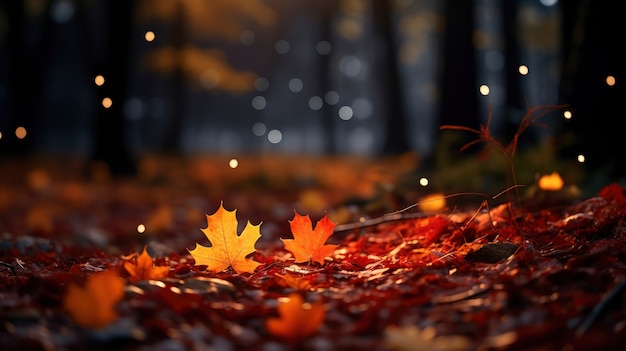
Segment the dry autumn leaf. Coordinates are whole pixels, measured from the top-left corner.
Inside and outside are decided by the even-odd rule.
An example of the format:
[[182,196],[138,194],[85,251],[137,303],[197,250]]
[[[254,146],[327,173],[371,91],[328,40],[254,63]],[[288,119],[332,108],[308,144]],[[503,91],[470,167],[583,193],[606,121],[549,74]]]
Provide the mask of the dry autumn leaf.
[[118,318],[118,316],[115,310],[115,305],[123,298],[125,284],[115,271],[109,270],[92,274],[87,280],[84,286],[73,283],[69,285],[63,301],[63,307],[77,324],[87,328],[96,329],[103,328]]
[[210,242],[212,246],[208,248],[197,243],[194,249],[189,251],[195,261],[195,266],[206,265],[208,270],[215,272],[220,272],[231,266],[238,274],[245,272],[252,273],[261,263],[245,257],[255,251],[255,243],[261,237],[260,230],[260,224],[252,225],[249,220],[240,236],[237,232],[238,223],[236,219],[236,210],[230,211],[225,210],[221,202],[219,209],[212,215],[207,215],[208,226],[202,230]]
[[292,340],[298,340],[315,334],[325,317],[325,310],[322,302],[310,303],[305,303],[301,295],[297,293],[293,293],[279,302],[278,309],[279,317],[271,318],[266,321],[266,329],[273,335],[283,339]]
[[327,239],[332,235],[335,224],[325,215],[322,219],[318,221],[314,229],[312,229],[312,222],[308,215],[303,216],[294,211],[294,219],[289,222],[294,239],[280,239],[284,242],[285,249],[294,254],[296,263],[314,261],[323,264],[325,258],[331,255],[338,245],[324,245]]
[[164,278],[169,274],[169,266],[155,266],[153,260],[148,253],[145,245],[142,252],[142,253],[136,257],[136,261],[128,260],[124,262],[124,267],[129,274],[129,281],[134,282],[144,280],[156,280]]
[[279,284],[297,290],[307,290],[311,289],[311,285],[309,281],[304,279],[302,276],[296,277],[288,273],[283,275],[276,273],[276,276],[281,278]]

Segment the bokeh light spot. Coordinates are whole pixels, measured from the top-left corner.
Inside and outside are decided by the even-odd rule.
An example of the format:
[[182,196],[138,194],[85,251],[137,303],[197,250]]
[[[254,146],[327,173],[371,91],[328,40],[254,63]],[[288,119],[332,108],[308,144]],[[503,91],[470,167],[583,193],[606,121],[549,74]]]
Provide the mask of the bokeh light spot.
[[353,116],[353,111],[351,107],[349,106],[341,106],[338,112],[339,117],[343,120],[350,120]]
[[263,110],[266,106],[267,103],[265,97],[261,96],[255,96],[252,100],[252,105],[254,109],[259,110]]
[[107,109],[109,109],[112,105],[112,99],[108,97],[106,97],[102,99],[102,106]]
[[101,86],[105,83],[105,79],[104,76],[100,75],[97,75],[94,79],[94,81],[97,86]]
[[237,168],[239,163],[237,159],[234,158],[229,161],[229,167],[233,169]]
[[241,33],[240,38],[240,40],[243,45],[250,45],[254,43],[256,38],[254,32],[253,32],[249,30],[245,30]]
[[489,95],[490,91],[489,86],[488,86],[485,84],[484,84],[480,86],[479,91],[481,95],[485,96]]
[[73,1],[65,0],[59,0],[53,2],[51,6],[51,15],[54,20],[59,23],[65,23],[69,21],[73,17],[75,10],[75,5]]
[[260,122],[255,122],[252,127],[252,131],[255,136],[262,136],[266,133],[267,129],[266,125],[264,123]]
[[586,159],[584,155],[583,154],[579,154],[577,157],[577,161],[580,163],[584,163]]
[[570,120],[573,116],[571,111],[567,110],[566,109],[563,113],[563,117],[568,120]]
[[319,54],[324,55],[326,55],[330,53],[331,51],[331,44],[327,41],[323,40],[319,42],[318,42],[316,46],[316,50]]
[[430,183],[429,182],[428,178],[424,177],[421,177],[419,180],[419,184],[422,186],[426,186]]
[[137,227],[137,232],[140,234],[144,233],[146,229],[145,225],[143,224],[139,224]]
[[366,119],[370,117],[373,111],[373,106],[370,100],[366,98],[357,98],[352,105],[355,117],[359,119]]
[[518,68],[518,72],[522,75],[527,75],[529,72],[529,68],[525,65],[520,65]]
[[263,77],[260,77],[255,80],[255,89],[260,92],[262,92],[266,91],[269,87],[269,80]]
[[616,84],[616,80],[614,76],[610,75],[606,77],[606,84],[609,86],[614,86]]
[[323,101],[321,97],[317,96],[314,96],[309,99],[308,104],[309,108],[313,110],[319,110],[321,109],[323,105]]
[[275,49],[277,53],[282,54],[286,54],[288,53],[290,49],[290,45],[288,41],[284,40],[278,40],[275,45]]
[[155,33],[152,31],[147,31],[144,36],[145,40],[148,42],[153,42],[156,37]]
[[339,63],[339,68],[340,72],[349,77],[356,77],[361,73],[363,64],[359,58],[351,55],[346,56],[342,57]]
[[27,133],[26,127],[20,126],[15,130],[15,134],[18,139],[23,139],[26,137]]
[[270,143],[275,144],[279,143],[282,139],[282,134],[279,130],[273,129],[268,132],[268,139]]
[[288,86],[290,91],[295,92],[300,92],[303,88],[303,83],[301,79],[297,78],[293,78],[289,81]]
[[332,105],[336,105],[339,101],[339,94],[335,91],[328,91],[325,95],[325,100],[327,104]]

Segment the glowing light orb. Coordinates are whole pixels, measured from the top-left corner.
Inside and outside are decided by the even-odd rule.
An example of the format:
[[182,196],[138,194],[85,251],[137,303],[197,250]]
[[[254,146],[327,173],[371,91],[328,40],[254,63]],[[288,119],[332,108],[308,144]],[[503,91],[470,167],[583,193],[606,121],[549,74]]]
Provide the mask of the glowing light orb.
[[577,157],[577,161],[580,163],[584,163],[586,159],[584,155],[583,154],[579,154]]
[[101,86],[105,83],[105,79],[104,76],[100,75],[97,75],[94,79],[94,81],[97,86]]
[[238,160],[234,158],[229,161],[229,166],[233,169],[234,169],[238,167]]
[[563,117],[568,120],[570,120],[573,116],[571,111],[567,110],[563,112]]
[[270,143],[275,144],[279,143],[282,139],[282,133],[278,130],[274,129],[269,131],[267,136]]
[[143,224],[139,224],[137,227],[137,232],[140,234],[144,233],[146,229],[145,225]]
[[424,177],[421,177],[419,180],[419,184],[422,186],[426,186],[430,183],[429,182],[428,178]]
[[21,126],[17,128],[16,127],[15,134],[18,139],[23,139],[25,138],[27,134],[27,130],[22,126]]
[[481,95],[485,96],[489,95],[490,91],[489,86],[488,86],[485,84],[484,84],[480,86],[479,91]]
[[529,72],[529,68],[525,65],[520,65],[518,68],[518,72],[522,75],[527,75]]
[[112,99],[108,97],[105,97],[102,101],[102,106],[107,109],[111,107],[112,105]]
[[614,86],[616,84],[616,80],[614,76],[610,75],[606,77],[606,84],[609,86]]
[[562,189],[564,184],[563,180],[557,172],[553,172],[552,174],[547,175],[543,175],[539,180],[539,188],[545,191],[557,191]]
[[152,42],[155,38],[156,36],[154,32],[152,31],[147,31],[144,36],[144,37],[147,42]]

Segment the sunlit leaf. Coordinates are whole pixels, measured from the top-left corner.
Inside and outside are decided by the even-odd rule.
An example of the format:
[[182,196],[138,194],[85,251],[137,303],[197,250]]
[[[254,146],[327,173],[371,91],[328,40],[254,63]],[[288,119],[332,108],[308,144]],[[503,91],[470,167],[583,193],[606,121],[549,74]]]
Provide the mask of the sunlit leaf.
[[208,270],[215,272],[220,272],[231,266],[238,273],[253,273],[260,263],[245,257],[255,252],[255,243],[261,237],[260,230],[260,224],[252,225],[249,221],[246,225],[241,235],[237,235],[237,229],[238,223],[236,219],[236,210],[228,211],[224,209],[221,202],[219,209],[212,215],[207,215],[208,226],[202,230],[210,242],[212,246],[208,247],[203,246],[197,243],[194,249],[189,251],[195,261],[195,266],[206,265]]
[[294,211],[294,219],[289,222],[294,239],[280,239],[284,242],[285,249],[294,254],[296,263],[314,261],[323,264],[326,257],[330,257],[338,245],[324,245],[328,238],[332,235],[335,224],[325,215],[322,219],[318,221],[314,230],[312,227],[312,222],[308,215],[303,216]]

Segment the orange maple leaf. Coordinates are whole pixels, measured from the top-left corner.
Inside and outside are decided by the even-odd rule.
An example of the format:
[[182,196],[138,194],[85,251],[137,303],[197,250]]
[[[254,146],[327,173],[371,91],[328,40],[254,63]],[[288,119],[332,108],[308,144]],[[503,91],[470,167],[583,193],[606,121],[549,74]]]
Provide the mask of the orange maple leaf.
[[269,332],[275,336],[285,339],[292,340],[297,340],[315,334],[325,317],[325,309],[322,303],[319,301],[313,304],[304,302],[302,296],[297,293],[293,293],[281,301],[279,301],[278,312],[280,316],[266,320],[266,327]]
[[289,222],[294,239],[285,239],[281,238],[287,250],[294,254],[296,263],[314,261],[323,264],[326,257],[330,256],[338,245],[324,245],[327,239],[333,234],[333,230],[336,224],[331,221],[327,215],[317,222],[314,231],[312,228],[312,222],[308,215],[303,216],[294,211],[294,219]]
[[129,274],[130,275],[129,280],[133,282],[144,280],[156,280],[164,278],[169,274],[169,266],[154,266],[154,261],[148,253],[145,245],[142,252],[137,258],[135,262],[128,260],[124,262],[124,267]]
[[105,327],[112,322],[116,320],[118,316],[115,310],[115,306],[123,296],[125,283],[115,271],[109,270],[95,273],[88,277],[84,286],[80,286],[74,282],[69,285],[63,301],[63,307],[70,315],[76,323],[86,328],[97,329]]
[[288,273],[283,275],[276,273],[275,275],[282,278],[278,284],[289,287],[296,290],[307,290],[311,289],[311,285],[309,281],[303,279],[303,277],[296,277]]
[[212,247],[206,247],[196,243],[196,247],[192,250],[188,250],[195,260],[195,266],[206,265],[208,270],[215,272],[219,272],[231,267],[239,274],[243,272],[252,273],[261,263],[245,257],[255,251],[255,243],[261,237],[260,230],[260,224],[254,226],[248,221],[241,235],[237,235],[237,229],[236,210],[230,211],[225,210],[221,202],[219,209],[212,215],[206,215],[208,224],[207,228],[201,229],[211,243]]

